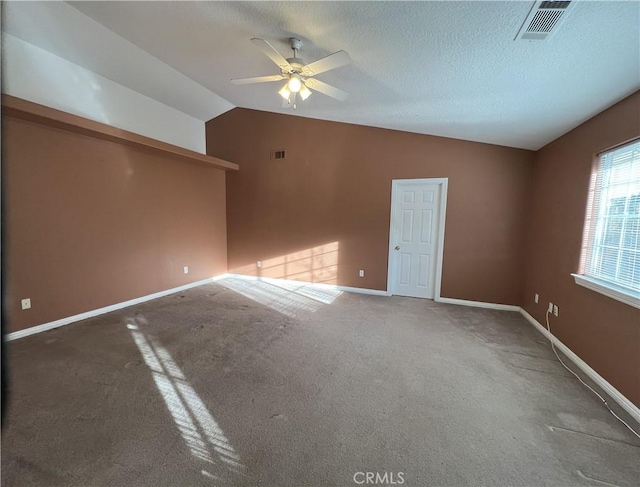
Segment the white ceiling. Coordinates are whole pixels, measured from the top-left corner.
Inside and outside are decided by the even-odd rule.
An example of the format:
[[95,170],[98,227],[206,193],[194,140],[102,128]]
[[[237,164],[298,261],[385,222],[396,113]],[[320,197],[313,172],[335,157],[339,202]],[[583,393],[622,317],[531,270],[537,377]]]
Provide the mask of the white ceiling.
[[231,103],[191,79],[69,5],[61,1],[41,2],[3,2],[2,30],[131,89],[163,103],[203,121],[208,120],[235,107]]
[[[231,105],[308,117],[381,127],[531,149],[537,149],[640,88],[640,2],[578,1],[556,34],[545,42],[513,41],[531,7],[533,1],[447,2],[74,2],[75,11],[66,4],[15,4],[5,11],[5,29],[11,34],[205,121],[223,112]],[[236,86],[229,79],[279,73],[277,67],[248,41],[253,37],[266,38],[287,58],[291,52],[286,41],[291,35],[303,39],[302,57],[309,62],[343,48],[351,54],[352,64],[317,77],[352,94],[342,103],[317,93],[299,105],[296,113],[282,108],[277,91],[282,83]],[[148,53],[169,66],[142,69],[139,61]],[[181,83],[161,82],[168,71]],[[28,10],[29,22],[12,21]]]

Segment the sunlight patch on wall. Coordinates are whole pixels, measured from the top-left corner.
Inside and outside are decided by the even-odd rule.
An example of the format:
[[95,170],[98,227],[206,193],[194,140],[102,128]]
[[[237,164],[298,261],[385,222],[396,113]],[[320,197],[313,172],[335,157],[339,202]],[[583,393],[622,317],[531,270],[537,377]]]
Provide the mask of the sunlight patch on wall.
[[220,281],[222,285],[238,293],[285,315],[293,317],[305,312],[314,312],[324,305],[331,304],[342,292],[336,289],[328,288],[319,288],[312,285],[287,281],[278,282],[250,281],[244,279],[228,277]]
[[233,273],[280,279],[287,279],[307,282],[331,284],[337,284],[339,243],[336,241],[261,261],[261,268],[257,267],[255,263],[233,269]]
[[214,468],[220,476],[202,470],[204,475],[229,482],[234,476],[243,475],[246,469],[242,463],[240,457],[235,451],[219,426],[195,391],[187,381],[182,371],[165,348],[154,338],[144,334],[136,324],[129,323],[127,326],[146,364],[151,371],[155,383],[172,417],[192,455],[197,458],[210,464],[209,469]]

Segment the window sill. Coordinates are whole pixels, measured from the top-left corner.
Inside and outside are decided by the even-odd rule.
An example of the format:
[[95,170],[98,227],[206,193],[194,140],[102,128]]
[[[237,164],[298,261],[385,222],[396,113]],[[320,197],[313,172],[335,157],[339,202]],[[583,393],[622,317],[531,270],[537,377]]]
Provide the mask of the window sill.
[[640,309],[640,293],[635,293],[631,291],[616,287],[610,284],[604,282],[584,275],[576,274],[572,274],[576,283],[577,284],[621,302],[636,308]]

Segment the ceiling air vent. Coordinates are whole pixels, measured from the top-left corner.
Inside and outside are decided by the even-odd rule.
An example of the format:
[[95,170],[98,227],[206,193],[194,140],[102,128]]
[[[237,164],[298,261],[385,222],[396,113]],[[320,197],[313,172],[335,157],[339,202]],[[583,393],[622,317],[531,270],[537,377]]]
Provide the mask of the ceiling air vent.
[[515,39],[530,40],[546,40],[557,30],[560,24],[566,17],[568,13],[576,2],[576,0],[570,1],[536,1],[519,31]]
[[285,157],[285,151],[283,150],[272,150],[270,154],[270,159],[284,159]]

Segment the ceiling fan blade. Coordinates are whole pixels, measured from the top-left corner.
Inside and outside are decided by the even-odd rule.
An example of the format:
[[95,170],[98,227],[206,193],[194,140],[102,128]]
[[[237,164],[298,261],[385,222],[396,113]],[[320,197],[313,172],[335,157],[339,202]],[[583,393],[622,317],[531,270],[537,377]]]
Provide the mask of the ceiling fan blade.
[[305,79],[305,83],[309,88],[341,101],[348,99],[349,94],[335,87],[314,78]]
[[302,71],[305,76],[313,76],[345,65],[350,63],[351,59],[348,53],[342,50],[341,50],[311,63],[303,67]]
[[292,71],[292,68],[288,61],[270,44],[266,40],[258,38],[252,38],[251,42],[257,47],[272,60],[275,64],[279,66],[281,70],[288,73]]
[[246,78],[232,79],[231,82],[236,85],[240,85],[257,83],[261,83],[279,81],[285,79],[285,77],[281,75],[269,75],[267,76],[254,77]]

